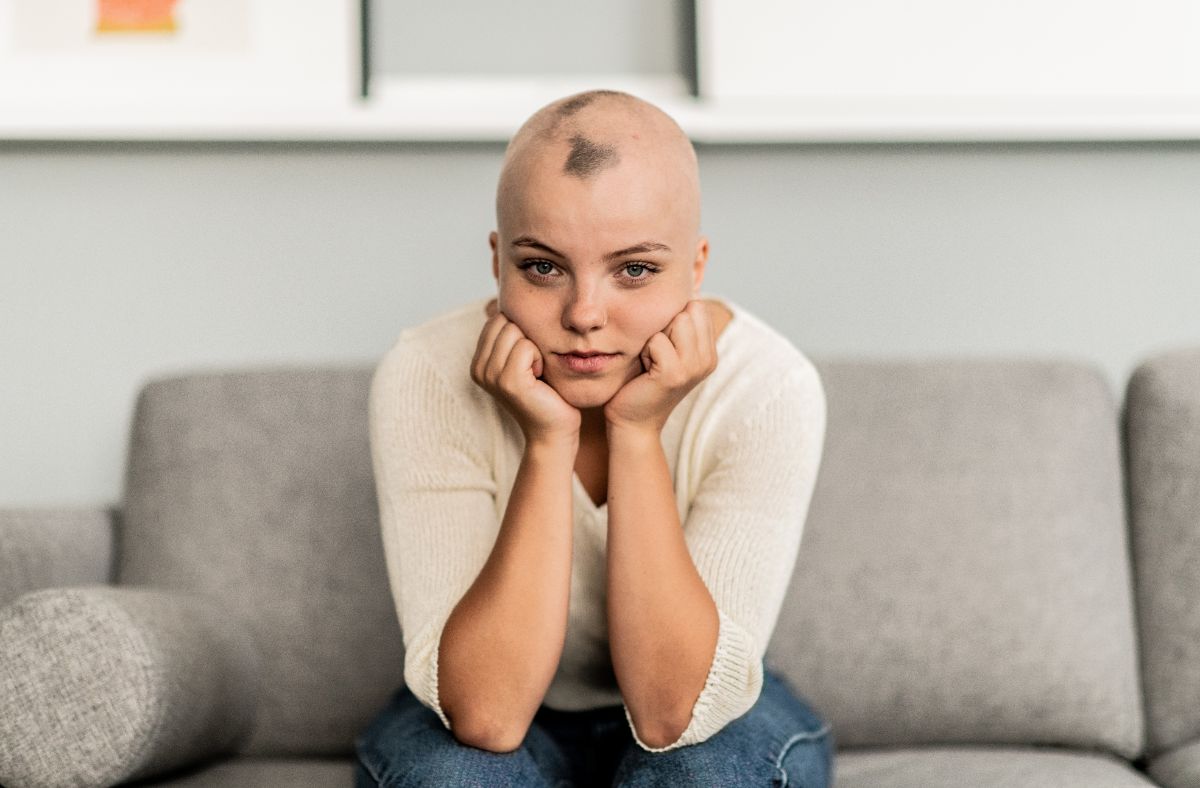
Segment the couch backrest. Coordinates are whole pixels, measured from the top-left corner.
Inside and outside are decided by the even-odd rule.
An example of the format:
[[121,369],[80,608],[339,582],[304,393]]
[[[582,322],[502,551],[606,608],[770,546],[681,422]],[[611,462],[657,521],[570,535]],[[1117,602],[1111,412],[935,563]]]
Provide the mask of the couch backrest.
[[117,562],[117,582],[206,592],[219,599],[251,626],[260,656],[259,716],[243,752],[254,754],[351,754],[355,737],[403,681],[403,647],[384,562],[368,441],[367,402],[373,364],[348,368],[299,368],[201,374],[153,381],[143,387],[136,404],[125,488],[125,508]]
[[[1080,363],[1006,360],[876,361],[815,359],[826,390],[828,421],[823,460],[793,581],[767,657],[830,717],[842,746],[949,742],[1044,743],[1104,747],[1131,758],[1141,747],[1142,724],[1115,408],[1100,372]],[[373,365],[337,368],[284,368],[198,374],[152,381],[139,394],[132,432],[117,569],[117,582],[202,591],[222,600],[254,630],[263,666],[259,715],[245,753],[350,754],[354,737],[403,681],[403,647],[386,573],[369,451],[367,400]]]
[[1004,359],[869,361],[815,359],[825,387],[828,412],[825,450],[795,573],[767,657],[830,718],[842,746],[948,743],[1038,743],[1104,748],[1131,759],[1141,748],[1143,731],[1118,425],[1114,399],[1101,372],[1083,362]]
[[1147,713],[1147,750],[1151,758],[1165,750],[1200,741],[1200,348],[1163,352],[1143,361],[1132,373],[1127,387],[1124,420],[1128,450],[1133,548]]

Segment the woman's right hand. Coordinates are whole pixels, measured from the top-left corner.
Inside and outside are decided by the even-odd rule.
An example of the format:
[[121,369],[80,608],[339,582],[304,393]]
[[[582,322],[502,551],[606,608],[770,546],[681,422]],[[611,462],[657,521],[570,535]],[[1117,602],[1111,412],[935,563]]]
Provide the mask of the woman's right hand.
[[543,371],[543,357],[535,344],[498,309],[494,299],[487,305],[489,317],[480,334],[471,367],[471,376],[474,382],[487,391],[513,415],[524,433],[527,442],[561,439],[577,440],[581,421],[581,414],[544,381],[538,379]]

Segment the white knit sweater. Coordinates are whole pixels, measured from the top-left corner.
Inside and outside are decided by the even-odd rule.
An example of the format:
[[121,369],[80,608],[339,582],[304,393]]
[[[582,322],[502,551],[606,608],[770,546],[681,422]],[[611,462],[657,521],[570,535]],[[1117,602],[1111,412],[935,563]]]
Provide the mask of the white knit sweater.
[[[719,635],[712,664],[685,731],[677,741],[656,749],[639,740],[627,707],[624,712],[634,739],[646,751],[659,752],[705,741],[751,708],[760,695],[764,654],[791,578],[822,453],[826,415],[824,392],[816,368],[788,340],[738,305],[721,298],[734,316],[717,339],[718,367],[675,407],[661,434],[688,550],[719,611]],[[520,460],[525,439],[513,417],[470,379],[469,367],[485,317],[485,298],[403,331],[378,365],[370,389],[370,439],[387,569],[405,644],[404,682],[451,729],[439,702],[437,657],[441,633],[450,613],[477,577],[495,542]],[[607,505],[596,507],[575,475],[573,552],[568,628],[560,664],[542,703],[557,710],[576,710],[622,704],[608,648],[605,600]]]

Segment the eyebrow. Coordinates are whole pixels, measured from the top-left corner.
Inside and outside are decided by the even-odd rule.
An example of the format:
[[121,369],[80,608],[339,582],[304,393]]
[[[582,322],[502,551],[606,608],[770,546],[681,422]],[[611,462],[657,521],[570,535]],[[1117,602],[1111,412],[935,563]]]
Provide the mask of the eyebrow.
[[[609,253],[603,259],[610,260],[629,255],[653,252],[670,252],[670,246],[654,241],[645,241],[629,247]],[[523,235],[512,241],[512,247],[528,247],[538,249],[564,259],[568,259],[566,255],[539,241],[531,236]]]

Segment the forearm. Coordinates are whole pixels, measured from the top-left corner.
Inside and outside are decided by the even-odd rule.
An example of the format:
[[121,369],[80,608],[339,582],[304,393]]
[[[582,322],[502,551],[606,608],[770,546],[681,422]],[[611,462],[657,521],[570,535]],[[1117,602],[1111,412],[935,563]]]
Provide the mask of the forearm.
[[715,652],[719,626],[717,608],[686,547],[668,467],[657,431],[609,428],[609,451],[607,569],[607,610],[611,657],[619,685],[641,740],[654,748],[677,740],[689,721],[692,707],[702,691]]
[[439,645],[439,699],[457,737],[479,747],[507,751],[519,746],[555,674],[565,641],[569,604],[572,546],[571,478],[578,441],[527,445],[495,543],[480,573],[448,619]]

